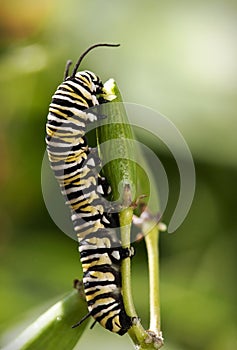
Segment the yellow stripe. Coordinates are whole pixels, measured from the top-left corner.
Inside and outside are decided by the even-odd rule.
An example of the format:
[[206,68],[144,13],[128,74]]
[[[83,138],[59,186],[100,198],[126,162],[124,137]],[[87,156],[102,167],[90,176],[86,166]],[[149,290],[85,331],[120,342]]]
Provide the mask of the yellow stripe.
[[[83,269],[84,270],[88,270],[89,267],[102,265],[105,264],[111,265],[112,263],[110,259],[107,254],[106,259],[105,256],[100,256],[102,257],[98,259],[100,260],[96,260],[88,264],[83,262],[82,261]],[[98,294],[94,293],[92,298],[92,300],[94,296]],[[111,292],[111,288],[107,291]],[[104,291],[103,292],[104,294]]]
[[81,180],[79,176],[79,181],[67,181],[67,183],[72,183],[74,185],[87,185],[87,187],[91,184],[92,184],[96,185],[96,181],[95,177],[91,177],[93,176],[90,177],[86,179],[81,178]]
[[49,107],[49,112],[56,113],[54,114],[60,115],[66,118],[67,120],[67,114],[64,113],[59,111],[59,110]]
[[97,296],[104,293],[109,293],[111,292],[111,288],[109,286],[105,287],[107,286],[103,286],[103,288],[100,288],[102,289],[98,291],[93,294],[91,294],[87,296],[86,295],[86,300],[88,301],[92,300]]
[[76,83],[72,81],[70,81],[69,85],[71,86],[75,86],[75,88],[79,90],[83,95],[86,99],[91,100],[91,93],[86,90],[83,86],[78,83]]
[[81,208],[81,211],[84,212],[88,212],[92,215],[102,214],[104,213],[104,209],[102,205],[97,205],[96,207],[90,206],[89,206],[85,208]]
[[78,136],[78,135],[83,133],[84,134],[82,131],[78,131],[76,130],[72,132],[68,132],[65,130],[64,132],[64,128],[61,128],[61,131],[57,131],[60,129],[56,127],[51,127],[50,125],[50,128],[53,133],[54,137],[56,137],[60,138],[66,136],[71,136],[73,137]]
[[[57,94],[60,94],[60,96],[64,96],[63,95],[75,98],[75,99],[80,101],[84,103],[82,104],[86,104],[86,106],[88,106],[87,101],[82,97],[71,90],[72,92],[63,91],[59,90],[57,90],[53,96],[53,98],[57,98]],[[78,102],[76,101],[72,101],[76,103]]]
[[79,174],[74,175],[76,176],[71,177],[67,177],[65,176],[64,180],[64,184],[67,185],[71,183],[75,183],[76,180],[80,179],[81,175],[82,177],[81,173]]
[[46,124],[46,132],[48,136],[53,136],[54,135],[54,131],[52,131]]
[[84,151],[83,153],[77,154],[70,156],[67,157],[65,161],[66,163],[79,162],[77,161],[81,162],[82,158],[87,159],[87,156]]
[[[86,230],[83,230],[83,232],[79,232],[77,235],[79,239],[84,239],[85,237],[91,233],[96,233],[100,228],[104,228],[104,224],[103,226],[99,221],[100,220],[97,220],[92,227]],[[79,227],[78,229],[80,229]]]
[[[94,276],[96,278],[100,280],[112,281],[116,280],[115,279],[114,275],[110,272],[93,271],[90,271],[90,276]],[[111,298],[111,301],[113,301],[115,300]]]
[[73,90],[67,83],[63,83],[61,84],[60,84],[57,90],[57,92],[60,88],[61,87],[66,88],[68,90],[73,92]]
[[88,80],[89,79],[85,77],[81,75],[80,74],[80,78],[83,82],[84,80],[84,82],[89,89],[92,90],[92,83]]
[[73,176],[69,175],[71,174],[66,175],[66,173],[64,179],[65,183],[69,183],[75,180],[77,180],[77,178],[82,178],[86,176],[90,171],[90,169],[88,168],[84,168],[83,171]]
[[[68,138],[62,137],[61,139],[66,142],[70,142],[72,144],[78,144],[78,142],[83,144],[84,142],[82,138],[79,138],[79,141],[77,137],[75,138]],[[86,146],[83,146],[85,151],[86,150],[88,149],[88,146],[84,147]]]
[[120,323],[119,316],[117,313],[120,312],[117,310],[111,310],[108,315],[104,317],[103,318],[100,322],[101,325],[105,328],[106,328],[106,322],[107,322],[109,318],[113,318],[113,325],[112,332],[116,333],[120,331],[122,327]]
[[[81,202],[83,201],[81,201],[76,204],[72,204],[72,208],[76,211],[77,210],[82,206],[86,204],[88,204],[90,203],[87,203],[86,199],[85,201]],[[81,209],[81,211],[86,212],[87,212],[91,213],[92,211],[92,206],[88,205],[85,208]]]

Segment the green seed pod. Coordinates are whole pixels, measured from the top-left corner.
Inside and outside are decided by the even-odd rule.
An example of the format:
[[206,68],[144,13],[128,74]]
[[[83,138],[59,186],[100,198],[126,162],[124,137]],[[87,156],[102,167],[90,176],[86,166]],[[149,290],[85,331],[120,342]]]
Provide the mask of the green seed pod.
[[136,189],[137,178],[136,169],[137,167],[135,162],[136,152],[134,144],[134,135],[128,119],[124,105],[122,101],[121,95],[117,86],[113,79],[109,79],[104,85],[105,99],[112,101],[101,106],[103,115],[104,114],[108,117],[103,125],[97,129],[97,139],[100,149],[100,154],[104,166],[103,170],[104,174],[111,186],[113,195],[112,200],[120,200],[126,208],[137,196]]

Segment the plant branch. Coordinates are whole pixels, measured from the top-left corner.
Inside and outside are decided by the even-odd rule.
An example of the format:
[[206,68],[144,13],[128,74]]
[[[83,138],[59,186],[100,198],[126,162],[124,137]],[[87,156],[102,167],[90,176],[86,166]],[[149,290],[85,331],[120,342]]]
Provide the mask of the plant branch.
[[148,260],[149,276],[150,312],[150,324],[149,329],[157,334],[158,336],[161,335],[160,316],[160,306],[159,283],[159,255],[158,248],[159,232],[157,224],[152,229],[145,237],[145,241],[147,249]]
[[[127,314],[132,316],[133,317],[137,317],[132,297],[131,280],[131,260],[132,259],[128,258],[122,261],[121,270],[122,279],[123,295],[124,303],[126,306],[126,310]],[[130,231],[133,213],[133,211],[131,208],[127,208],[122,210],[120,214],[121,234],[121,239],[122,247],[125,248],[130,248]]]
[[[104,86],[105,98],[113,102],[102,105],[102,114],[108,115],[107,122],[100,126],[97,130],[97,139],[100,149],[100,155],[103,161],[104,166],[103,170],[106,178],[109,182],[111,186],[113,195],[113,200],[119,200],[122,209],[119,214],[120,221],[121,243],[123,248],[130,248],[131,236],[130,231],[133,218],[133,201],[137,199],[137,183],[138,177],[136,164],[134,161],[137,151],[132,140],[134,139],[131,127],[129,123],[119,90],[115,82],[111,78]],[[159,322],[159,301],[154,301],[157,295],[158,285],[158,277],[154,276],[158,271],[158,267],[151,270],[151,285],[155,286],[155,292],[151,294],[151,307],[155,308],[152,317],[152,330],[146,331],[142,326],[135,309],[132,296],[131,279],[131,258],[125,258],[121,264],[122,291],[125,310],[127,314],[133,318],[134,322],[128,333],[137,349],[144,350],[153,349],[159,349],[163,343],[158,331],[160,327]],[[151,255],[149,264],[157,263],[157,258],[158,250],[152,253],[150,248],[147,255]],[[139,154],[139,161],[141,160],[142,154]],[[107,143],[108,147],[103,146]],[[148,193],[141,193],[146,195]]]

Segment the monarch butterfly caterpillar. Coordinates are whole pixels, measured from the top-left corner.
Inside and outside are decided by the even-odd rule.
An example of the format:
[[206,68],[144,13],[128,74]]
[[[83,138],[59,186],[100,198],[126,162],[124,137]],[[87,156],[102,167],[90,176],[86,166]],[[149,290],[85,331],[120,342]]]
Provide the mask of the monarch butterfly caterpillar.
[[74,67],[71,75],[69,75],[69,69],[72,62],[68,61],[66,67],[64,80],[58,87],[49,106],[49,113],[47,118],[46,135],[47,150],[51,166],[67,203],[71,210],[74,229],[78,236],[80,257],[83,270],[83,283],[89,312],[75,327],[82,323],[87,317],[91,316],[105,328],[120,335],[125,334],[132,325],[134,319],[126,313],[123,300],[121,285],[121,260],[133,256],[133,248],[121,248],[115,228],[119,226],[118,213],[110,213],[106,208],[105,196],[109,194],[110,188],[105,179],[98,174],[97,168],[100,163],[99,156],[95,149],[89,147],[85,135],[87,124],[98,120],[102,117],[87,110],[106,101],[103,84],[99,77],[89,71],[77,72],[79,65],[86,54],[95,47],[102,46],[119,46],[119,44],[96,44],[89,48],[82,54]]

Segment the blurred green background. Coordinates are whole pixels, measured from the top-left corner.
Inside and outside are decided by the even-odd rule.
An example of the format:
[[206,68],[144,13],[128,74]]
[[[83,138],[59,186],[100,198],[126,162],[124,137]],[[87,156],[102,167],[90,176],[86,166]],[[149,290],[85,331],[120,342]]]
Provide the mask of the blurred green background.
[[[237,1],[157,1],[153,0],[87,1],[72,0],[64,1],[2,0],[0,17],[1,47],[0,67],[1,101],[0,153],[1,159],[0,184],[1,195],[0,212],[0,275],[1,279],[0,296],[0,320],[1,344],[7,341],[9,335],[7,331],[37,315],[71,288],[72,280],[81,275],[77,244],[58,229],[46,210],[41,191],[41,164],[45,149],[44,136],[48,105],[55,88],[62,80],[65,63],[68,58],[75,60],[89,45],[99,42],[120,42],[122,47],[115,49],[97,49],[84,60],[81,69],[89,69],[97,73],[104,81],[111,77],[116,78],[125,101],[148,106],[167,116],[179,129],[189,145],[196,165],[197,185],[193,205],[184,223],[174,234],[162,234],[160,240],[162,320],[162,327],[166,343],[164,350],[233,350],[237,347],[236,276],[237,257],[236,252],[236,230],[237,164],[236,160],[237,58],[236,36],[237,32]],[[145,246],[141,242],[137,247],[137,255],[133,262],[134,296],[138,313],[144,324],[148,325],[147,275]],[[179,179],[175,161],[164,147],[159,148],[148,135],[140,141],[156,150],[166,169],[170,184],[170,200],[164,219],[168,223],[177,200]],[[131,345],[126,337],[116,337],[98,326],[84,334],[80,349],[92,349],[95,344],[97,349],[130,349]]]

